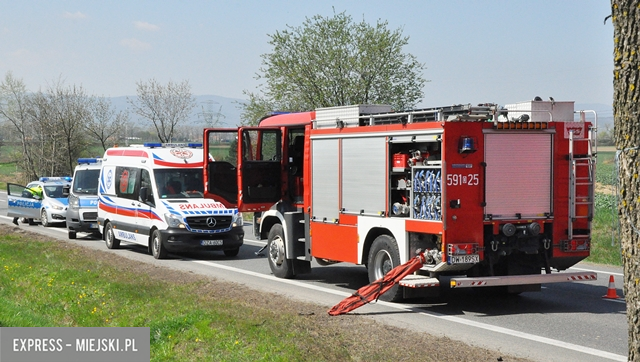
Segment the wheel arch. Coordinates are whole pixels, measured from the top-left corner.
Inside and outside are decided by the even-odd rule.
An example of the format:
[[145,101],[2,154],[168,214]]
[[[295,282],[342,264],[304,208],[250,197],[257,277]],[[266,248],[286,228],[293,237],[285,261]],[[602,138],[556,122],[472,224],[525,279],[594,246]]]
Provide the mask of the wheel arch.
[[103,226],[101,234],[102,234],[102,240],[105,240],[106,242],[106,226],[111,223],[111,220],[107,218],[102,221],[102,224]]
[[366,265],[368,260],[368,256],[370,252],[373,243],[375,239],[381,235],[387,235],[395,239],[396,239],[392,232],[388,229],[383,227],[376,227],[371,229],[370,229],[365,238],[360,263]]
[[260,239],[263,240],[268,238],[269,231],[275,224],[279,224],[283,225],[283,231],[285,234],[285,239],[287,238],[286,231],[284,227],[284,218],[279,212],[272,210],[263,213],[260,225]]
[[[149,254],[152,254],[152,240],[155,230],[158,230],[157,226],[153,225],[150,229],[149,231],[148,242],[147,247]],[[162,238],[161,241],[162,243]]]

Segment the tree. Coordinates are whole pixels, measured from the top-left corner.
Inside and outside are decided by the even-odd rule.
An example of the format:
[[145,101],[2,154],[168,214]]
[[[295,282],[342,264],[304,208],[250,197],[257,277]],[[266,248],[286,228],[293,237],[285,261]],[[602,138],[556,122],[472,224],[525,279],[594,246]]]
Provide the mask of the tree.
[[89,143],[83,126],[91,120],[91,110],[92,98],[87,95],[81,86],[66,86],[59,81],[48,87],[46,91],[39,91],[30,95],[29,100],[29,105],[27,113],[29,117],[29,128],[33,130],[31,152],[34,156],[33,161],[36,169],[40,175],[54,176],[71,175],[77,159],[86,149]]
[[176,127],[187,119],[191,111],[196,105],[195,97],[192,96],[188,80],[178,84],[170,81],[164,86],[154,79],[151,79],[147,82],[137,82],[137,99],[127,99],[134,113],[149,120],[155,128],[159,140],[164,143],[172,141]]
[[327,18],[318,15],[306,19],[302,26],[295,27],[289,26],[284,30],[271,35],[269,43],[273,48],[272,52],[262,55],[262,66],[256,78],[264,82],[259,92],[243,91],[249,100],[241,106],[243,123],[254,124],[261,118],[273,111],[299,111],[325,107],[355,104],[389,104],[398,110],[414,107],[423,95],[422,88],[425,82],[421,72],[426,68],[413,55],[404,53],[402,49],[408,42],[408,37],[403,37],[401,29],[389,30],[387,22],[378,20],[374,27],[365,22],[355,23],[343,12]]
[[117,111],[106,98],[96,98],[92,103],[91,111],[92,116],[85,125],[85,130],[89,136],[100,143],[104,151],[109,147],[109,139],[115,140],[114,138],[125,128],[128,122],[128,113],[125,111]]
[[619,151],[616,158],[619,176],[618,182],[620,193],[618,210],[620,221],[620,233],[624,275],[624,292],[626,300],[628,324],[629,361],[640,361],[640,202],[640,183],[638,177],[640,170],[640,64],[638,57],[640,26],[640,11],[637,0],[611,0],[612,12],[611,16],[614,28],[614,61],[613,84],[614,88],[613,101],[615,145]]
[[29,98],[23,81],[14,78],[12,72],[7,72],[3,81],[0,85],[0,117],[4,119],[12,125],[18,133],[22,150],[23,159],[18,161],[20,167],[24,173],[24,177],[29,180],[36,179],[38,174],[34,164],[34,160],[29,143],[33,131],[29,126],[28,107],[29,109]]

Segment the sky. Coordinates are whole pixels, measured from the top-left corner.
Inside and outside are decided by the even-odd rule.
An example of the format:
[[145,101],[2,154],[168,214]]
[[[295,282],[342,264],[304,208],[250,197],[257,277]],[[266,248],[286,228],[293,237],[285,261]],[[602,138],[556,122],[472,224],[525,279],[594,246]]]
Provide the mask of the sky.
[[610,106],[612,102],[613,28],[610,20],[603,21],[611,13],[608,0],[547,0],[525,1],[396,0],[338,1],[276,0],[110,1],[0,0],[0,80],[9,72],[25,83],[29,91],[43,90],[61,80],[68,85],[81,85],[90,95],[112,97],[136,95],[136,83],[154,78],[162,83],[188,81],[193,95],[211,95],[244,99],[243,90],[255,92],[259,82],[254,78],[261,65],[261,55],[270,52],[269,35],[285,29],[302,25],[305,19],[318,15],[329,17],[335,13],[346,12],[356,22],[363,20],[373,25],[379,20],[387,21],[389,29],[400,29],[409,39],[403,52],[413,54],[426,68],[422,76],[429,81],[424,87],[424,97],[418,106],[431,107],[468,103],[492,103],[505,104],[552,96],[557,101],[574,101],[581,104],[601,104]]

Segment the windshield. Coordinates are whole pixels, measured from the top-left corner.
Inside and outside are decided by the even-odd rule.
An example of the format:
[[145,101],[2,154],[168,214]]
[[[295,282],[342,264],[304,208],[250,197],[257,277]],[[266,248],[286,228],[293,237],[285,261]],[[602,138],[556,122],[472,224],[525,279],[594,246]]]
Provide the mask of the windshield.
[[202,198],[204,189],[203,178],[203,169],[156,169],[154,173],[157,188],[160,199],[192,198]]
[[75,173],[73,181],[73,193],[80,194],[84,194],[97,195],[97,191],[100,171],[99,169],[92,169],[90,170],[79,170]]
[[45,185],[43,188],[45,193],[47,197],[54,198],[61,198],[65,197],[63,194],[63,185]]

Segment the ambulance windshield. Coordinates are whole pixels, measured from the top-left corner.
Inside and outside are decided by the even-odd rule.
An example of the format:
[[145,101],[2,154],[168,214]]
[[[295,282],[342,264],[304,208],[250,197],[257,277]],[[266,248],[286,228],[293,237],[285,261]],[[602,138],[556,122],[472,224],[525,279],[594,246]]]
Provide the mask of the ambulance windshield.
[[161,199],[196,198],[204,198],[203,169],[155,169],[154,173],[158,194]]

